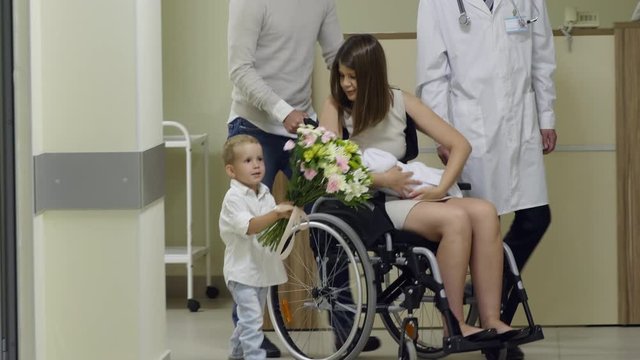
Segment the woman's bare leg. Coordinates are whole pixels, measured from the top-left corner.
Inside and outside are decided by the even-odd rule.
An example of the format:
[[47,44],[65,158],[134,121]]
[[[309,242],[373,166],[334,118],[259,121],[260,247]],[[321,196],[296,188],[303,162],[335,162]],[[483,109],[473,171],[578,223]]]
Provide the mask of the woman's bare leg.
[[466,211],[458,206],[451,206],[447,203],[423,202],[415,205],[405,220],[404,229],[415,232],[428,239],[439,242],[437,254],[438,264],[440,268],[450,308],[460,325],[463,336],[469,335],[480,330],[480,329],[464,324],[463,305],[464,287],[471,250],[471,238],[472,232],[471,223]]
[[460,206],[470,217],[473,236],[470,265],[473,283],[479,310],[481,325],[485,328],[495,328],[499,334],[512,329],[500,320],[500,307],[503,278],[503,251],[499,221],[495,207],[489,202],[481,199],[465,198],[463,199],[452,199],[448,202],[454,206]]

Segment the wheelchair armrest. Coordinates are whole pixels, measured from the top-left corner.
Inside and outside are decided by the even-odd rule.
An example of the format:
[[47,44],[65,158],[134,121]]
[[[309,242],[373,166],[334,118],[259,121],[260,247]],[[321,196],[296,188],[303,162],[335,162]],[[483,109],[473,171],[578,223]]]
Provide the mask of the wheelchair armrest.
[[[330,196],[322,196],[315,201],[311,209],[310,213],[314,213],[317,212],[317,208],[322,204],[325,202],[332,201],[337,201],[339,202],[340,200],[334,197]],[[374,204],[369,201],[366,201],[366,202],[362,204],[370,210],[373,210],[375,206],[374,205]]]

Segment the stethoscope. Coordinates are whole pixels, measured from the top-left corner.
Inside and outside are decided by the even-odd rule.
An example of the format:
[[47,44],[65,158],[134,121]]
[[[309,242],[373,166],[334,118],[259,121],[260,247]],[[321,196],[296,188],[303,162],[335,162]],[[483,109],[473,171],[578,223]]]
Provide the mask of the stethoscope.
[[[464,5],[463,0],[457,0],[460,15],[458,19],[460,25],[469,26],[471,21],[471,20],[467,13]],[[514,1],[515,0],[510,0],[513,7],[513,16],[518,18],[518,22],[520,23],[520,26],[524,28],[528,24],[538,21],[538,17],[533,18],[526,21],[521,15]]]

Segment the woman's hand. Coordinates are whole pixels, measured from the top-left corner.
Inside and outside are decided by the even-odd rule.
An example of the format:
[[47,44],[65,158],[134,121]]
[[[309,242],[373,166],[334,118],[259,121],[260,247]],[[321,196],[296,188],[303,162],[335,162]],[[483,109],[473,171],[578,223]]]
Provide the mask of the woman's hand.
[[420,181],[412,179],[410,178],[413,176],[413,172],[403,172],[399,166],[395,166],[390,169],[384,173],[384,180],[379,186],[389,188],[402,195],[400,197],[406,198],[411,191],[411,185],[420,184]]
[[412,199],[419,200],[438,200],[443,198],[446,194],[446,190],[444,190],[439,187],[428,186],[424,186],[413,191],[409,193],[407,197]]

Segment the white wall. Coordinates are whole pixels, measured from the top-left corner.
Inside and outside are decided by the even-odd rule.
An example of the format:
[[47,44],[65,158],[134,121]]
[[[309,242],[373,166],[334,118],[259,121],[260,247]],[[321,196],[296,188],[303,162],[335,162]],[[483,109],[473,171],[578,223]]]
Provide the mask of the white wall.
[[[416,16],[419,0],[336,0],[340,20],[344,32],[348,33],[363,32],[415,32],[416,26]],[[566,6],[576,7],[578,10],[599,12],[600,18],[600,28],[611,28],[614,22],[628,21],[639,0],[546,0],[550,18],[553,28],[558,29],[564,22],[564,10]],[[510,0],[500,0],[504,2]]]
[[88,3],[69,0],[19,2],[15,9],[16,87],[17,184],[20,359],[59,360],[110,359],[155,360],[168,358],[165,342],[165,316],[163,246],[164,201],[159,199],[141,209],[108,210],[50,209],[34,213],[34,156],[44,154],[141,152],[162,144],[162,101],[160,3],[149,0],[107,0]]
[[[217,218],[220,203],[229,181],[221,174],[220,149],[226,135],[226,123],[230,101],[230,86],[226,70],[226,32],[227,2],[200,0],[163,0],[163,59],[165,82],[165,118],[179,119],[196,132],[206,132],[211,135],[212,233],[214,275],[221,276],[223,248],[218,237]],[[546,324],[593,323],[615,323],[617,319],[615,260],[615,218],[614,198],[598,192],[586,202],[584,219],[588,219],[590,227],[580,226],[581,217],[572,215],[571,208],[583,203],[555,200],[553,225],[526,273],[526,285],[533,292],[554,294],[585,305],[592,316],[583,318],[580,309],[567,300],[565,308],[552,303],[554,297],[536,297],[532,302]],[[560,68],[556,77],[559,97],[557,109],[560,144],[567,145],[613,144],[613,50],[611,37],[577,37],[574,42],[574,53],[568,53],[563,38],[556,38]],[[563,152],[548,161],[551,197],[557,198],[567,191],[571,197],[584,197],[595,185],[612,190],[614,185],[612,176],[613,153],[595,153]],[[337,0],[339,15],[344,32],[414,32],[418,0]],[[390,78],[393,83],[409,90],[414,89],[415,47],[412,40],[394,40],[383,42],[389,53],[390,63]],[[184,188],[177,177],[182,170],[179,155],[168,155],[167,234],[178,236],[183,226],[184,211],[179,208]],[[577,3],[578,8],[601,11],[604,27],[616,20],[623,20],[630,16],[636,1],[620,0],[609,1],[549,1],[552,18],[562,19],[565,4]],[[327,71],[319,66],[314,74],[314,101],[317,109],[328,94]],[[547,289],[544,277],[549,275],[545,259],[559,266],[554,269],[565,277],[576,278],[577,282],[555,284],[567,293]],[[559,263],[560,258],[578,261],[584,255],[591,260],[607,264],[596,269]],[[580,294],[597,292],[601,294],[584,301]],[[584,179],[588,171],[595,171],[593,167],[602,169],[597,175]],[[171,275],[183,274],[183,269],[168,269]],[[593,275],[599,281],[598,286],[591,285]],[[581,248],[584,240],[593,246]],[[601,205],[609,209],[600,215]],[[198,267],[198,273],[203,275],[203,267]],[[577,250],[585,250],[579,255],[573,254]],[[424,159],[436,162],[425,154]],[[593,92],[605,95],[592,96]],[[197,231],[202,231],[201,221]]]

